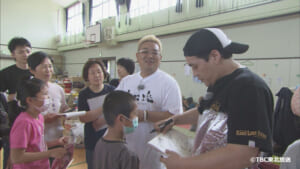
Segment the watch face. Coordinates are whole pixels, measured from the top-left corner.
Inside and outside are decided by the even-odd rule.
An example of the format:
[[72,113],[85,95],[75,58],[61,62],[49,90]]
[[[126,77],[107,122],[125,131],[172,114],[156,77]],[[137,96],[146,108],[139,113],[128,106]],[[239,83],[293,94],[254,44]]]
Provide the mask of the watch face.
[[139,89],[137,90],[142,90],[146,87],[142,84],[139,84],[137,88]]

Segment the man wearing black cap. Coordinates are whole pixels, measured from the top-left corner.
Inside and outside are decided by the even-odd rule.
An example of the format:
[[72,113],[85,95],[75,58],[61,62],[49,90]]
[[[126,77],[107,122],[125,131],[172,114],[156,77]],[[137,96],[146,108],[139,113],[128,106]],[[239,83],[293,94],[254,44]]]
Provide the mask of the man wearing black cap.
[[[258,163],[255,163],[260,155],[272,152],[271,138],[272,126],[273,99],[271,91],[262,79],[248,69],[236,62],[231,58],[233,53],[245,53],[248,49],[248,45],[233,42],[226,36],[222,30],[215,28],[205,28],[198,31],[191,36],[186,43],[183,50],[187,62],[192,68],[194,76],[197,76],[207,87],[207,93],[202,100],[198,108],[192,109],[183,114],[173,116],[173,123],[166,127],[163,132],[167,131],[175,124],[195,124],[200,113],[202,115],[198,125],[193,150],[193,156],[184,158],[174,152],[168,151],[168,157],[160,159],[166,165],[168,169],[186,168],[191,169],[196,168],[213,169],[240,169],[248,167],[253,168],[257,167]],[[159,122],[156,125],[157,128]]]

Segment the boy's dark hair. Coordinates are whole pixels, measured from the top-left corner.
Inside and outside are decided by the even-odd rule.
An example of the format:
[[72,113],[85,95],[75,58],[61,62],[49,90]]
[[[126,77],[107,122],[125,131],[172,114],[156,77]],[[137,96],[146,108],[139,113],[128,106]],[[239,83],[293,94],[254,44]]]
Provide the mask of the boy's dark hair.
[[104,65],[102,61],[90,60],[86,62],[83,69],[82,74],[83,79],[87,82],[88,80],[88,71],[91,66],[95,64],[98,64],[101,68],[102,71],[104,75],[104,79],[106,79],[108,76],[108,72],[106,70]]
[[116,118],[119,114],[123,114],[125,116],[129,118],[130,114],[135,108],[136,104],[135,103],[135,97],[130,94],[130,93],[122,91],[111,91],[106,97],[103,104],[103,112],[106,122],[109,126],[113,126]]
[[33,70],[35,70],[38,65],[41,64],[47,57],[53,64],[53,61],[51,57],[52,56],[50,56],[47,54],[43,52],[39,51],[37,52],[35,52],[30,55],[27,60],[28,64],[29,67]]
[[27,97],[36,97],[36,96],[42,89],[46,85],[44,81],[40,80],[41,79],[31,78],[33,79],[24,80],[22,84],[23,84],[22,87],[20,91],[20,97],[21,105],[26,108],[28,107],[26,100]]
[[135,64],[133,60],[129,58],[120,58],[119,60],[118,58],[117,65],[119,65],[123,66],[130,75],[134,73],[135,68]]
[[26,46],[32,48],[30,42],[26,39],[22,37],[13,37],[15,38],[11,39],[8,45],[8,49],[9,49],[11,53],[13,53],[17,46]]

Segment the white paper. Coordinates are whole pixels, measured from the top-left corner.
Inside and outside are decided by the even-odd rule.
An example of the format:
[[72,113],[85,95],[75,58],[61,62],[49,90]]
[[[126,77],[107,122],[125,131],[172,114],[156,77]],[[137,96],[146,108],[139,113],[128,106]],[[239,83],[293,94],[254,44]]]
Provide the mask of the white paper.
[[86,111],[79,111],[77,112],[73,112],[61,113],[58,115],[66,116],[64,117],[69,118],[81,116],[86,114]]
[[[90,110],[94,110],[99,108],[102,107],[102,106],[104,102],[104,98],[105,100],[106,95],[100,95],[102,96],[95,97],[87,100],[89,107]],[[107,125],[106,124],[104,125],[98,129],[98,131],[102,129],[107,128]],[[102,114],[100,117],[104,118],[104,117]]]
[[161,152],[165,155],[166,150],[170,150],[175,152],[179,154],[179,155],[183,157],[187,157],[192,155],[192,151],[193,141],[194,141],[193,137],[187,135],[181,131],[175,128],[174,128],[165,134],[159,134],[147,143],[156,149]]
[[95,97],[87,100],[89,107],[90,110],[94,110],[99,108],[102,107],[104,100],[106,96],[107,95],[100,95],[102,96]]

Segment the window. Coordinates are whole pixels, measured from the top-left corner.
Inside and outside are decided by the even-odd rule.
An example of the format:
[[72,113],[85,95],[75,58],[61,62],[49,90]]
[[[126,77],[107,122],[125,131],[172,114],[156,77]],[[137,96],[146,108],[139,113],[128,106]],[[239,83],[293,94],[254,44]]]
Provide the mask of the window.
[[131,17],[135,17],[140,15],[144,15],[145,14],[154,12],[160,10],[165,9],[172,6],[176,6],[177,0],[131,0],[130,15]]
[[97,23],[96,22],[102,19],[107,18],[112,16],[116,16],[116,7],[115,0],[92,0],[91,3],[91,22],[89,22],[93,25]]
[[83,21],[83,4],[79,2],[67,8],[67,33],[71,35],[76,34],[83,32],[83,26],[84,28]]

